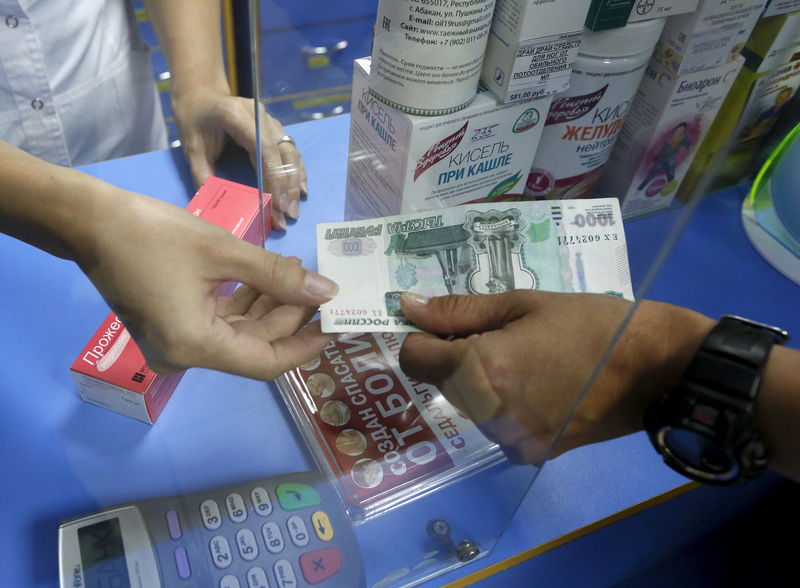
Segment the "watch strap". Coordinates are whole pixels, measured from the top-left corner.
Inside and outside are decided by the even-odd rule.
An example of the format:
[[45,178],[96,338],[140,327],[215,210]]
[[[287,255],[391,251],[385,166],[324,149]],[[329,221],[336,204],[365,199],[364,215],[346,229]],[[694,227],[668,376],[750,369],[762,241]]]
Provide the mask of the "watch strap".
[[763,325],[738,317],[727,315],[722,317],[705,338],[689,365],[684,375],[683,380],[706,389],[715,396],[721,393],[732,401],[739,400],[744,408],[752,412],[752,405],[756,397],[765,365],[773,345],[784,343],[788,338],[788,333],[774,327]]
[[[763,373],[772,346],[788,341],[788,334],[783,330],[735,316],[727,315],[722,317],[702,342],[677,387],[649,409],[645,421],[645,426],[657,450],[664,455],[666,462],[683,473],[704,482],[728,483],[753,477],[763,470],[767,463],[766,449],[759,433],[753,424],[756,398]],[[738,462],[737,474],[729,478],[712,474],[705,478],[699,471],[688,472],[666,446],[661,446],[659,431],[664,431],[665,427],[689,430],[704,437],[719,447],[736,455]]]

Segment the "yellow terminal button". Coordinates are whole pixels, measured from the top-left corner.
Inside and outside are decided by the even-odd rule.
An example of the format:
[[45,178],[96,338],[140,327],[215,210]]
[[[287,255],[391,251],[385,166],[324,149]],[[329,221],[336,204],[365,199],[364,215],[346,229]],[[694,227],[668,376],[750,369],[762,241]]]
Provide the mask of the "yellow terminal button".
[[317,511],[312,514],[311,520],[315,531],[320,540],[325,541],[331,541],[334,536],[334,531],[328,515],[322,511]]

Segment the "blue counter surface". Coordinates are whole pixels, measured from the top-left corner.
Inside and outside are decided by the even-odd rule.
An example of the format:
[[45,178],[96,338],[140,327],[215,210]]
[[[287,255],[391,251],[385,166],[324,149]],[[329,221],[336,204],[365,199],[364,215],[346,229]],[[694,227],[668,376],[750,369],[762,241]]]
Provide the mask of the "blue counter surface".
[[[59,521],[104,506],[153,496],[198,491],[248,479],[314,468],[274,385],[195,368],[187,373],[155,426],[151,427],[80,401],[68,367],[109,310],[77,266],[0,235],[0,270],[6,277],[0,316],[0,350],[5,366],[0,373],[0,392],[5,403],[0,418],[2,480],[0,495],[5,522],[0,559],[4,586],[57,587],[57,530]],[[538,566],[536,586],[607,585],[645,570],[662,551],[686,541],[699,528],[685,497],[696,493],[701,504],[716,504],[729,515],[761,498],[783,481],[773,476],[727,494],[704,494],[661,463],[643,433],[571,451],[544,466],[511,519],[506,532],[487,556],[428,582],[425,586],[467,585],[562,545],[562,554],[573,539],[672,498],[683,503],[663,537],[616,536],[625,557],[597,560],[576,549],[574,566],[565,567],[563,558]],[[633,283],[647,297],[687,306],[712,316],[732,313],[779,325],[800,336],[800,288],[778,273],[751,247],[741,227],[739,209],[745,190],[735,189],[704,198],[655,276],[649,272],[671,227],[681,222],[682,208],[626,224]],[[307,267],[316,268],[314,225],[342,218],[346,169],[348,116],[291,126],[308,168],[310,197],[303,205],[301,218],[284,234],[271,234],[266,246],[273,251],[299,256]],[[83,170],[119,186],[185,206],[194,191],[180,150],[144,154],[89,166]],[[221,176],[251,184],[255,182],[245,158],[233,155],[219,169]],[[488,504],[484,516],[510,517],[511,509],[496,514]]]

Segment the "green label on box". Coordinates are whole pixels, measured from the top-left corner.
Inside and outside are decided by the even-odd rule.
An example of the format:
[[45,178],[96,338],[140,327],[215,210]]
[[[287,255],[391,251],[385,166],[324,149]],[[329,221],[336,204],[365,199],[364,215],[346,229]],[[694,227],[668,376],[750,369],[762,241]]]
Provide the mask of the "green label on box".
[[588,13],[586,23],[586,27],[594,31],[604,30],[614,28],[624,27],[627,23],[635,2],[635,0],[593,0]]

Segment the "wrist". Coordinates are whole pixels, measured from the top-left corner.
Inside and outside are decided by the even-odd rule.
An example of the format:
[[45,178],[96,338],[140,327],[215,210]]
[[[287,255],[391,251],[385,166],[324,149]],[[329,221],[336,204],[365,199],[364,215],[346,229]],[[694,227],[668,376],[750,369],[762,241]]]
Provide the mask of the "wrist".
[[703,340],[677,385],[668,394],[648,408],[645,417],[645,427],[654,446],[671,468],[702,483],[729,484],[750,479],[761,473],[767,464],[768,452],[755,418],[763,389],[762,385],[767,365],[774,349],[788,341],[788,334],[781,329],[739,317],[727,315],[721,318]]
[[631,356],[628,360],[631,377],[628,384],[628,392],[633,408],[629,413],[635,422],[635,430],[641,429],[643,413],[648,406],[662,397],[677,384],[703,341],[715,324],[713,319],[683,307],[646,300],[640,303],[625,334],[625,348]]
[[126,198],[120,196],[124,191],[84,173],[71,170],[63,186],[66,208],[63,213],[54,218],[54,222],[59,224],[54,228],[63,236],[65,248],[70,258],[83,267],[99,257],[103,247],[98,238],[104,232],[115,215],[121,214],[120,208],[127,205]]

